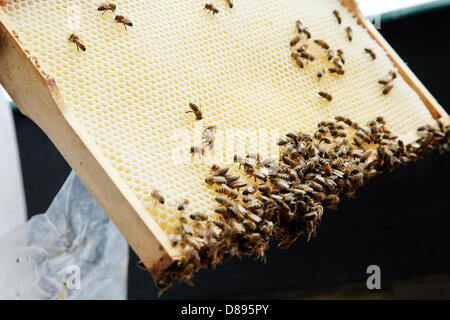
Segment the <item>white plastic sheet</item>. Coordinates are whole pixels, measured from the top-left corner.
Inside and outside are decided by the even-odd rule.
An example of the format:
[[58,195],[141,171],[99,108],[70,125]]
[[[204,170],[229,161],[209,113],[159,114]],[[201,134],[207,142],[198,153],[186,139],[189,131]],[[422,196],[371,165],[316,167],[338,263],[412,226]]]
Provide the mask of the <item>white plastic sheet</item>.
[[9,102],[4,95],[4,90],[0,87],[0,191],[0,237],[4,235],[8,232],[21,225],[26,222],[26,209],[19,155],[17,143],[13,116]]
[[28,222],[0,238],[0,299],[125,299],[127,288],[128,246],[123,237],[76,175],[72,172],[46,213],[34,217]]

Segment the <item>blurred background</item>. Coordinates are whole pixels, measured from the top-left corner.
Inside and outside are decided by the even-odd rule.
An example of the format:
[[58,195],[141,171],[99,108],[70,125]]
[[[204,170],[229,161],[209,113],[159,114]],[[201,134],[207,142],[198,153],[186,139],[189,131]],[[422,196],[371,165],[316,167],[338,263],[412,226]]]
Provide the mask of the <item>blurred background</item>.
[[[194,277],[195,289],[183,284],[177,284],[163,295],[161,299],[184,298],[345,298],[389,299],[420,298],[450,298],[450,256],[448,246],[450,242],[450,210],[448,204],[450,173],[450,155],[435,153],[418,162],[376,178],[360,190],[356,199],[342,205],[337,213],[325,215],[317,237],[308,242],[302,237],[287,251],[278,250],[275,245],[269,250],[266,264],[245,259],[241,261],[236,258],[213,271],[204,269]],[[42,131],[31,121],[19,112],[0,86],[0,236],[23,223],[33,215],[45,212],[72,170]],[[450,73],[448,35],[450,31],[450,1],[416,0],[359,0],[360,6],[366,16],[375,17],[381,15],[381,33],[446,110],[450,114],[450,92],[447,78]],[[136,267],[138,259],[130,249],[128,299],[156,299],[156,290],[150,275]],[[381,270],[381,290],[369,291],[366,286],[366,268],[371,265],[378,265]]]

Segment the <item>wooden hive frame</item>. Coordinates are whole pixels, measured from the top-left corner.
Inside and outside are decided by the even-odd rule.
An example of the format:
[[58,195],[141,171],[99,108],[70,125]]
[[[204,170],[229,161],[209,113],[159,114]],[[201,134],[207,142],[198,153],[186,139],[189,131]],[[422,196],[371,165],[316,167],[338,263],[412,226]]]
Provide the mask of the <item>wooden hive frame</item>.
[[[0,9],[0,83],[14,100],[21,112],[37,123],[48,136],[112,220],[153,275],[158,276],[174,261],[179,258],[180,252],[171,246],[167,236],[153,219],[93,142],[82,130],[71,112],[66,107],[55,80],[41,69],[38,62],[21,42],[12,23],[4,11]],[[400,74],[419,96],[435,119],[440,119],[445,123],[450,123],[450,117],[368,20],[362,14],[354,0],[341,0],[342,4],[357,18],[359,23],[385,51],[398,69]],[[415,127],[413,132],[402,138],[407,144],[415,139]]]

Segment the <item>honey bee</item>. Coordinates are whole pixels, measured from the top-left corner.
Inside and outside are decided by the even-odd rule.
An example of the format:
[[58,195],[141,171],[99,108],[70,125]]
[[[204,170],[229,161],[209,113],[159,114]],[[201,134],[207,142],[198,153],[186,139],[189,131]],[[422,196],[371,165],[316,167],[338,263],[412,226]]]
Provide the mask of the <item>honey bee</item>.
[[182,241],[182,239],[181,235],[172,235],[170,239],[171,241],[172,246],[176,246],[178,243]]
[[208,220],[208,215],[204,213],[200,212],[195,212],[190,215],[190,218],[194,221],[204,221]]
[[256,230],[257,226],[253,221],[247,220],[243,220],[243,222],[242,223],[247,230],[254,231]]
[[360,138],[356,136],[354,136],[353,139],[355,145],[359,147],[361,147],[363,144],[363,140]]
[[256,243],[262,240],[262,236],[258,233],[252,233],[244,236],[244,239],[248,241],[250,243]]
[[397,76],[396,72],[392,71],[390,71],[388,75],[385,79],[379,80],[378,83],[383,85],[387,85],[393,81]]
[[317,75],[317,76],[319,80],[323,78],[325,74],[325,69],[324,71],[323,69],[319,71]]
[[311,54],[306,52],[302,52],[301,55],[302,58],[305,58],[310,61],[314,61],[315,59],[315,57]]
[[228,173],[229,169],[228,167],[220,168],[219,166],[215,165],[214,164],[211,168],[212,171],[214,172],[215,176],[224,176]]
[[233,4],[232,0],[225,0],[227,3],[229,7],[229,8],[233,8]]
[[158,297],[159,297],[171,286],[173,282],[173,278],[169,276],[164,276],[164,277],[157,279],[155,282],[156,287],[159,289],[158,293]]
[[338,68],[341,69],[345,66],[344,65],[341,60],[340,58],[337,58],[333,60],[333,64]]
[[384,88],[383,93],[383,95],[386,95],[390,93],[394,86],[395,85],[389,84],[391,85],[388,85]]
[[343,23],[342,22],[342,19],[340,15],[339,11],[335,10],[334,9],[333,14],[336,18],[339,24]]
[[391,70],[388,75],[392,77],[392,79],[396,79],[397,77],[397,73],[395,71]]
[[258,224],[262,222],[262,219],[257,215],[253,213],[249,212],[247,212],[247,218],[254,222],[254,223]]
[[234,163],[238,163],[239,165],[239,169],[243,164],[244,166],[245,160],[243,157],[236,155],[234,155],[233,160]]
[[334,68],[330,68],[327,70],[331,73],[335,73],[339,75],[343,75],[345,74],[345,70],[338,68],[332,67]]
[[307,186],[309,186],[314,190],[318,192],[322,192],[323,190],[323,189],[322,185],[315,181],[310,180],[308,181],[307,182]]
[[365,48],[365,52],[369,54],[374,61],[377,57],[375,52],[374,51],[374,50],[367,48]]
[[304,44],[305,45],[301,45],[298,49],[297,47],[297,52],[300,53],[307,51],[308,47],[308,45]]
[[221,176],[212,176],[207,178],[206,177],[205,181],[208,185],[219,184],[217,185],[225,184],[227,183],[227,179],[225,177]]
[[165,203],[165,199],[160,193],[158,190],[153,190],[151,194],[151,195],[155,200],[156,201],[160,203],[160,204],[164,204]]
[[292,235],[286,238],[279,243],[278,246],[281,249],[287,249],[296,241],[297,237]]
[[330,46],[325,41],[318,39],[313,41],[315,42],[315,43],[321,47],[326,50],[329,50],[330,48]]
[[77,35],[73,34],[72,34],[68,37],[68,41],[76,44],[78,52],[80,50],[81,50],[85,52],[86,51],[86,47],[85,45]]
[[335,195],[328,195],[326,198],[324,204],[325,202],[326,207],[335,210],[337,210],[338,205],[340,201],[340,200],[339,196]]
[[225,228],[226,227],[224,222],[220,220],[213,220],[213,222],[212,220],[213,224],[220,228],[224,230]]
[[190,152],[192,156],[192,158],[195,154],[204,155],[204,150],[205,152],[204,148],[196,146],[194,146],[190,148]]
[[189,235],[193,235],[194,233],[194,232],[190,226],[186,218],[184,217],[182,217],[179,219],[182,227],[185,233]]
[[290,188],[290,184],[285,180],[281,179],[278,179],[274,181],[274,184],[279,188],[282,190],[285,190]]
[[337,54],[340,58],[343,64],[345,64],[345,60],[344,53],[342,49],[338,49],[337,52]]
[[319,95],[323,98],[329,101],[330,103],[333,99],[332,95],[326,92],[322,91],[318,93],[320,94]]
[[219,207],[215,209],[215,212],[219,214],[224,215],[228,212],[228,209],[225,207]]
[[298,164],[295,162],[296,161],[291,159],[287,156],[283,156],[282,159],[283,163],[287,164],[289,166],[294,167]]
[[249,202],[245,205],[246,210],[253,211],[258,210],[262,208],[262,203],[260,201],[256,200],[253,200]]
[[301,58],[300,54],[296,53],[292,53],[291,55],[294,60],[298,66],[302,69],[304,68],[304,63]]
[[295,46],[300,42],[301,38],[299,35],[295,36],[290,42],[290,46],[293,47]]
[[122,23],[125,28],[126,30],[128,25],[129,26],[132,27],[133,25],[132,21],[124,16],[122,15],[116,15],[115,18],[115,22],[120,23]]
[[240,176],[239,174],[228,174],[223,177],[226,179],[226,183],[229,184],[230,184],[238,180],[239,180]]
[[219,11],[213,4],[207,3],[206,3],[204,7],[204,11],[205,10],[209,12],[212,12],[213,14],[214,15],[219,13]]
[[386,122],[384,119],[384,117],[380,116],[376,118],[376,120],[378,123],[385,124]]
[[274,226],[272,222],[266,220],[265,224],[261,227],[261,230],[260,230],[263,235],[271,235],[273,231]]
[[272,189],[269,185],[265,184],[263,184],[258,187],[258,191],[262,192],[260,193],[268,194],[272,193]]
[[309,39],[311,38],[311,34],[309,30],[306,26],[304,26],[300,20],[297,20],[296,24],[298,32],[300,35],[304,33],[307,37]]
[[215,190],[217,192],[226,195],[232,199],[236,199],[238,197],[239,193],[229,187],[225,184],[223,184]]
[[302,220],[308,222],[312,221],[313,222],[317,220],[318,218],[318,214],[315,212],[313,211],[308,213],[304,215],[303,214]]
[[299,139],[300,141],[300,137],[297,133],[293,132],[290,132],[286,134],[286,138],[287,137],[294,141],[296,145],[297,144],[298,144]]
[[182,211],[186,209],[189,204],[189,200],[185,199],[183,200],[178,204],[177,209],[180,211]]
[[330,62],[335,56],[335,54],[334,50],[330,49],[328,50],[327,51],[327,57]]
[[203,119],[203,115],[200,107],[197,105],[193,103],[189,103],[189,108],[190,106],[191,110],[185,112],[188,113],[194,113],[197,121],[198,121]]
[[228,213],[232,216],[237,218],[240,221],[244,219],[245,217],[237,207],[236,202],[231,206],[227,207],[227,213]]
[[235,189],[239,190],[239,189],[247,186],[247,182],[246,182],[243,180],[240,180],[233,182],[230,187]]
[[99,7],[98,6],[98,11],[103,11],[102,16],[103,18],[103,15],[108,11],[112,11],[110,12],[114,13],[117,7],[116,4],[108,2],[109,3],[101,3]]
[[350,26],[346,28],[346,31],[348,39],[351,42],[353,39],[353,31],[351,27]]
[[230,206],[232,206],[232,202],[226,198],[222,196],[219,196],[215,197],[215,199],[218,203],[227,207]]
[[234,219],[231,219],[230,224],[234,233],[241,234],[245,233],[246,230],[245,229],[243,225]]

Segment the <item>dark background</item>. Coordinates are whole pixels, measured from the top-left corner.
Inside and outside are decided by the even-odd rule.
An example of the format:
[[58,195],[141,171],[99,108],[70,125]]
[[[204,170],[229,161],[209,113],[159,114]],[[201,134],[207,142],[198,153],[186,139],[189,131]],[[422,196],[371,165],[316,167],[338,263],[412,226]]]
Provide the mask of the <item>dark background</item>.
[[[396,171],[377,177],[360,190],[356,199],[342,205],[337,213],[325,215],[317,237],[308,242],[302,237],[290,250],[282,251],[273,246],[269,251],[267,264],[245,259],[241,261],[236,258],[213,271],[204,270],[195,275],[195,288],[182,284],[176,284],[163,295],[162,299],[175,298],[295,297],[380,297],[380,292],[369,292],[364,285],[367,279],[366,268],[374,264],[381,266],[384,298],[411,297],[415,298],[444,297],[450,298],[450,231],[449,187],[450,175],[450,154],[440,155],[435,153],[418,162],[411,164]],[[450,89],[447,81],[450,74],[450,41],[450,7],[383,23],[380,31],[383,35],[448,112],[450,103]],[[30,215],[45,211],[69,174],[70,168],[48,139],[37,126],[17,111],[14,115],[21,158],[28,211]],[[130,250],[129,282],[128,295],[130,299],[156,297],[156,290],[150,275],[136,267],[137,256]]]

